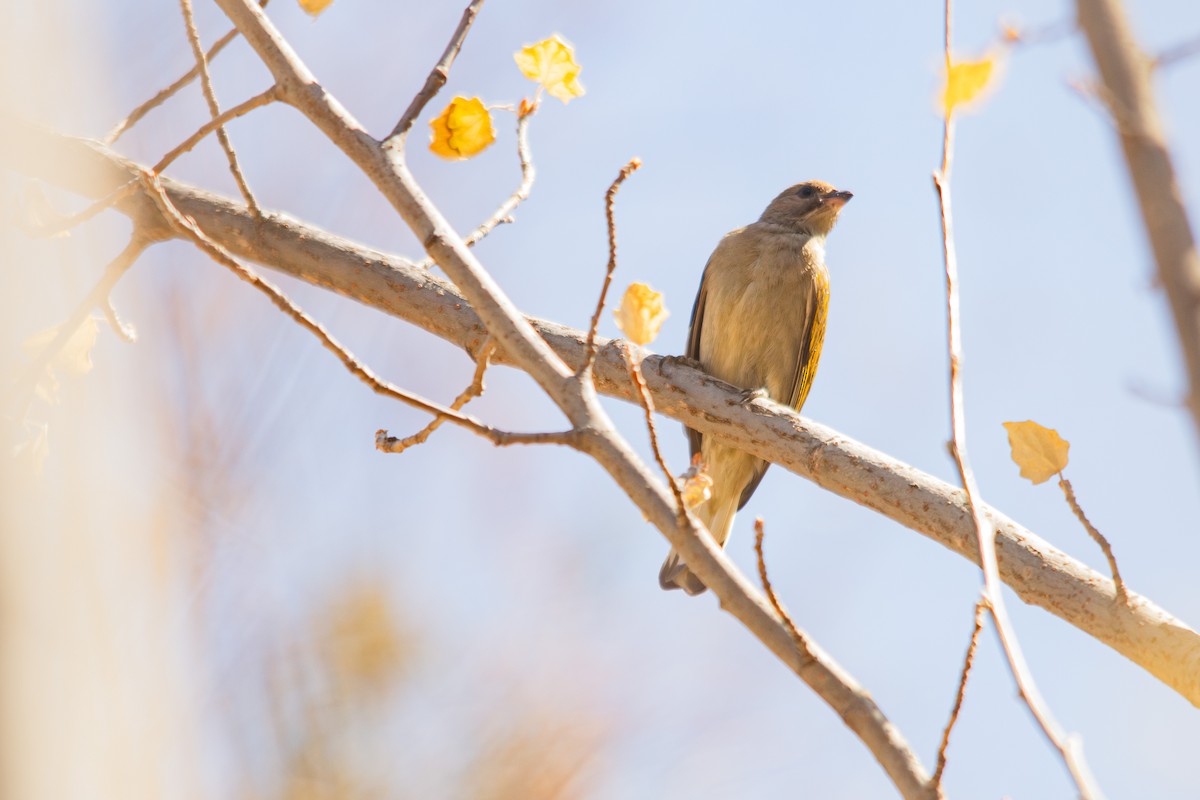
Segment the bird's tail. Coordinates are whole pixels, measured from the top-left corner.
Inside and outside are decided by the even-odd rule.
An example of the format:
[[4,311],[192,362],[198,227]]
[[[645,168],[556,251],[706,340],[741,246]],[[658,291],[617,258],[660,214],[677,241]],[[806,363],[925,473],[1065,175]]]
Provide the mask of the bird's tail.
[[[660,587],[665,590],[681,589],[693,596],[703,593],[707,587],[695,574],[691,572],[678,553],[672,549],[663,564],[659,576]],[[719,507],[707,508],[713,501],[700,508],[697,514],[706,525],[717,543],[723,546],[728,539],[738,504],[736,497],[732,502],[728,502]]]

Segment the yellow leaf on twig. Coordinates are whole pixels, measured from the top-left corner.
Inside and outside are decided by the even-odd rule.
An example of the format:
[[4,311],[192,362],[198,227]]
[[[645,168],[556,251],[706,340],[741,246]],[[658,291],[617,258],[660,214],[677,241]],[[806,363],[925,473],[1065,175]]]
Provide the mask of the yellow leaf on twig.
[[1040,484],[1067,467],[1069,442],[1061,438],[1056,430],[1046,428],[1032,421],[1002,423],[1006,428],[1014,462],[1020,467],[1020,474],[1035,484]]
[[996,60],[993,56],[976,61],[963,61],[952,63],[946,76],[946,83],[942,98],[943,112],[947,117],[959,107],[978,99],[991,82],[996,71]]
[[300,7],[307,13],[314,17],[318,15],[328,8],[332,4],[333,0],[298,0]]
[[578,78],[581,68],[575,61],[573,46],[564,40],[557,33],[549,38],[526,47],[514,54],[516,64],[527,78],[543,86],[548,93],[566,103],[572,99],[583,95],[585,91]]
[[436,155],[449,160],[459,160],[473,157],[494,142],[495,135],[489,111],[479,98],[466,98],[459,96],[454,99],[438,117],[430,122],[432,133],[430,148]]
[[643,283],[634,283],[629,286],[615,315],[617,325],[629,340],[639,345],[646,345],[653,341],[669,313],[665,308],[662,294]]

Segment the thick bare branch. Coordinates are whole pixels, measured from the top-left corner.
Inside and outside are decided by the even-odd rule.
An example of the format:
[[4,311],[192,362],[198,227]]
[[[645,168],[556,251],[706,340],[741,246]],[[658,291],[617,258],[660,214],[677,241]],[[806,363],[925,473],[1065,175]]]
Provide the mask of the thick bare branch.
[[1194,235],[1154,100],[1151,83],[1152,61],[1138,48],[1119,0],[1077,0],[1076,7],[1080,27],[1085,31],[1105,89],[1103,94],[1110,106],[1158,270],[1159,282],[1165,289],[1173,313],[1189,383],[1186,405],[1191,413],[1196,434],[1200,438],[1200,260]]
[[[834,493],[872,509],[976,562],[978,556],[976,533],[962,490],[768,400],[742,403],[738,390],[697,370],[650,355],[643,370],[657,410],[697,430],[780,465]],[[269,210],[260,225],[238,203],[166,178],[161,181],[175,204],[233,253],[391,314],[475,354],[488,335],[474,309],[452,285],[398,256],[388,255]],[[1200,707],[1200,634],[1131,589],[1129,605],[1118,604],[1112,579],[1079,562],[994,509],[984,505],[990,524],[996,529],[1000,577],[1027,603],[1042,607],[1116,650]],[[0,160],[20,153],[11,166],[85,196],[102,197],[137,176],[139,168],[98,144],[11,120],[6,126],[17,148],[0,152]],[[637,403],[621,354],[606,340],[601,340],[594,376],[600,393]],[[569,364],[579,366],[585,358],[586,333],[551,321],[531,319],[536,331]],[[122,200],[116,208],[148,229],[173,236],[148,198],[139,191]],[[514,360],[500,349],[492,361],[512,365]]]

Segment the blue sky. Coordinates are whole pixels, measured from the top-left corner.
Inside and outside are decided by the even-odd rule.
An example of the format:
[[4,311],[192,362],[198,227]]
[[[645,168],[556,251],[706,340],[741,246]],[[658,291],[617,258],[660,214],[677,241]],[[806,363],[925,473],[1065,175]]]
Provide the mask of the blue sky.
[[[414,451],[386,458],[371,448],[377,427],[404,434],[425,423],[418,413],[375,397],[267,303],[180,243],[158,246],[118,289],[117,303],[143,329],[144,347],[101,338],[93,381],[122,379],[132,426],[142,405],[210,415],[216,464],[244,491],[182,507],[176,524],[203,532],[199,587],[179,612],[199,630],[206,715],[237,696],[253,728],[265,645],[303,622],[352,580],[381,580],[424,642],[420,662],[372,730],[382,752],[419,752],[433,795],[474,712],[512,697],[606,722],[607,735],[585,797],[687,797],[891,797],[884,774],[832,712],[715,605],[714,599],[661,594],[654,578],[667,545],[592,463],[564,449],[499,449],[448,427]],[[950,481],[944,282],[932,171],[940,160],[941,124],[934,107],[942,45],[942,3],[494,2],[485,6],[434,112],[454,93],[513,103],[531,91],[510,54],[556,31],[575,43],[587,95],[566,107],[547,99],[530,132],[539,177],[529,202],[477,249],[483,262],[525,312],[581,327],[590,315],[606,261],[602,194],[622,164],[636,154],[645,164],[618,197],[620,256],[615,289],[638,279],[662,291],[672,314],[653,350],[680,353],[700,269],[722,233],[752,220],[782,187],[816,177],[855,193],[828,245],[833,295],[825,351],[805,415]],[[1199,622],[1199,441],[1177,399],[1185,386],[1176,342],[1110,120],[1069,85],[1094,75],[1080,34],[1008,52],[998,90],[959,124],[953,187],[962,285],[967,415],[973,461],[984,498],[1056,545],[1100,570],[1105,563],[1051,484],[1032,487],[1010,462],[1002,421],[1036,419],[1072,442],[1068,473],[1089,516],[1111,540],[1129,584],[1187,622]],[[980,581],[973,566],[923,538],[775,468],[736,523],[730,551],[749,570],[753,516],[766,518],[772,579],[797,620],[870,690],[929,765],[948,711]],[[1012,596],[1013,619],[1043,693],[1065,728],[1080,733],[1098,781],[1110,797],[1195,797],[1200,775],[1193,753],[1200,730],[1196,709],[1121,656]],[[318,77],[375,134],[389,130],[439,55],[462,10],[459,3],[336,3],[314,23],[287,0],[274,0],[269,12]],[[72,134],[95,135],[190,64],[173,5],[55,3],[51,10],[5,9],[10,29],[32,30],[52,15],[100,68],[71,72],[24,108]],[[261,202],[388,252],[417,255],[417,244],[365,179],[293,110],[272,107],[229,127]],[[945,778],[949,796],[1068,797],[1068,777],[1022,708],[991,633],[984,638]],[[365,360],[394,382],[447,401],[470,380],[467,357],[403,323],[285,279],[284,286]],[[410,161],[418,178],[460,231],[472,229],[517,183],[509,120],[501,118],[499,143],[470,163],[445,164],[421,147],[426,121],[419,121]],[[66,244],[69,269],[51,276],[19,318],[33,331],[60,320],[120,240],[122,221],[111,219]],[[1155,82],[1185,199],[1197,206],[1200,58],[1162,72]],[[1015,1],[956,4],[955,43],[965,57],[994,47],[1001,18],[1029,28],[1062,21],[1070,5]],[[502,427],[554,430],[561,418],[523,375],[497,367],[474,413]],[[193,90],[139,125],[117,149],[152,161],[206,118]],[[1200,6],[1162,0],[1131,4],[1136,34],[1152,54],[1200,32]],[[214,67],[219,97],[228,105],[267,87],[266,73],[239,42]],[[121,462],[166,497],[196,494],[152,433],[143,451]],[[215,142],[178,162],[176,177],[234,193]],[[612,415],[641,453],[649,452],[637,409],[611,402]],[[686,440],[673,421],[659,423],[672,465],[686,466]],[[218,782],[257,762],[253,752],[214,756]],[[228,27],[218,11],[202,1],[197,13],[206,42]],[[173,322],[193,332],[186,362],[167,330]],[[618,335],[607,313],[600,332]]]

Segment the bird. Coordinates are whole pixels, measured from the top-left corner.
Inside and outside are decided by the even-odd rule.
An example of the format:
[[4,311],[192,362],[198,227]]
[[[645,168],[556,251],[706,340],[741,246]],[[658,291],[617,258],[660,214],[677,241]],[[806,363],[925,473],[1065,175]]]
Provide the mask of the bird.
[[[765,397],[799,411],[812,387],[824,339],[830,291],[824,244],[852,193],[816,180],[795,184],[775,197],[755,222],[725,234],[707,261],[692,312],[684,361],[727,383],[743,388],[743,402]],[[710,498],[694,510],[720,547],[726,546],[735,515],[749,500],[770,464],[685,426],[693,459],[698,453],[713,483]],[[661,569],[658,581],[664,590],[682,589],[691,596],[703,593],[707,588],[672,549]]]

